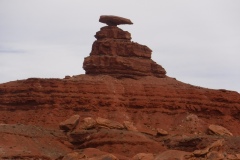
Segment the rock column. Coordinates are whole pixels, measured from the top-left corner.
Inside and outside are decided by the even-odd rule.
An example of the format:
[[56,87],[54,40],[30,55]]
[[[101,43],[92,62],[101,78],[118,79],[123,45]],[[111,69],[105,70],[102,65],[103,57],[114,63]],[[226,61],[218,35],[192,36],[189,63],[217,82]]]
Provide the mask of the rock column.
[[152,50],[147,47],[148,46],[138,44],[138,43],[131,42],[131,34],[117,27],[117,25],[122,24],[131,24],[130,20],[124,18],[113,16],[101,16],[99,21],[109,25],[103,27],[96,33],[95,37],[97,40],[93,43],[91,52],[89,56],[84,59],[83,67],[87,74],[93,75],[97,75],[104,74],[113,76],[119,78],[129,77],[132,78],[140,76],[150,76],[165,77],[166,72],[164,68],[152,60],[151,61],[151,56]]

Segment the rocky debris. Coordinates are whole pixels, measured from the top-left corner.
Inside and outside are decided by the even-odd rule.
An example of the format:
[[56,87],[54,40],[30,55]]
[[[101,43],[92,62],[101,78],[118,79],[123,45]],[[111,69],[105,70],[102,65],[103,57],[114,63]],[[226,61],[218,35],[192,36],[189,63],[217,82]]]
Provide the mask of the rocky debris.
[[68,119],[64,121],[59,124],[60,129],[64,130],[65,131],[69,131],[74,129],[77,125],[79,121],[80,116],[78,115],[74,115],[72,116]]
[[110,26],[115,26],[123,24],[133,24],[130,19],[125,18],[111,15],[103,15],[101,16],[100,17],[99,22],[104,23]]
[[139,153],[135,155],[132,159],[133,160],[154,160],[155,157],[154,156],[152,153]]
[[121,123],[107,119],[99,117],[96,119],[96,121],[98,126],[103,127],[109,128],[112,129],[124,129],[124,127]]
[[168,135],[168,132],[160,128],[157,128],[157,135],[164,136]]
[[[87,74],[94,75],[98,75],[105,74],[120,78],[124,77],[128,77],[135,78],[139,76],[151,76],[162,77],[160,78],[166,77],[166,72],[164,68],[156,63],[151,59],[151,54],[152,50],[147,47],[147,46],[136,43],[131,41],[131,35],[130,33],[119,28],[115,25],[106,26],[101,28],[96,34],[97,41],[94,42],[92,46],[92,50],[89,57],[86,57],[84,61],[83,67]],[[103,16],[103,20],[105,23],[108,19],[110,23],[121,24],[112,17],[107,17]],[[126,22],[121,20],[121,23]]]
[[208,154],[210,150],[212,150],[223,146],[224,139],[219,139],[221,140],[218,140],[214,142],[210,145],[206,147],[204,149],[198,150],[196,150],[192,153],[196,156],[202,156]]
[[94,128],[97,124],[96,120],[91,117],[87,117],[83,119],[84,122],[83,123],[81,127],[81,128],[86,129],[90,129]]
[[233,136],[233,135],[230,131],[223,127],[218,125],[209,125],[208,130],[209,128],[210,133],[211,133],[222,136]]
[[138,128],[138,130],[139,132],[153,136],[156,136],[157,135],[157,131],[154,129],[148,127],[142,126]]

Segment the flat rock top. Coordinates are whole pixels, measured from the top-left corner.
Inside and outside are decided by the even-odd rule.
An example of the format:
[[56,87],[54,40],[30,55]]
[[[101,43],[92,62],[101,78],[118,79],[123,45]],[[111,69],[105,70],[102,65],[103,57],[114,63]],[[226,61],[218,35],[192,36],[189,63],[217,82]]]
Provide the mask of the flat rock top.
[[101,16],[100,17],[99,22],[104,23],[105,23],[110,26],[115,26],[123,24],[133,24],[130,19],[128,19],[121,17],[110,15],[103,15]]

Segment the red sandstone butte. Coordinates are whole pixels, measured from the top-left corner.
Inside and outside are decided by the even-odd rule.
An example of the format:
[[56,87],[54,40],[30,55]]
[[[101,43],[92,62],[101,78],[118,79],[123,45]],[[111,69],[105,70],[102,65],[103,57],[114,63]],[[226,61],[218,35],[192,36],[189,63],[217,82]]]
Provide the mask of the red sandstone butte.
[[[72,158],[99,159],[107,158],[125,160],[148,157],[152,159],[159,159],[166,158],[171,159],[178,158],[195,160],[206,159],[213,157],[224,159],[239,159],[240,151],[240,100],[240,94],[234,91],[209,89],[184,83],[167,76],[164,68],[151,59],[152,50],[146,46],[131,41],[131,34],[113,25],[103,27],[95,34],[96,40],[93,44],[91,54],[85,58],[83,66],[87,74],[66,77],[62,79],[53,79],[31,78],[24,80],[19,80],[0,84],[0,159],[23,159],[64,160]],[[59,125],[74,115],[79,115],[79,122],[65,132],[59,129]],[[214,125],[229,132],[231,136],[224,134],[209,134],[209,125]]]

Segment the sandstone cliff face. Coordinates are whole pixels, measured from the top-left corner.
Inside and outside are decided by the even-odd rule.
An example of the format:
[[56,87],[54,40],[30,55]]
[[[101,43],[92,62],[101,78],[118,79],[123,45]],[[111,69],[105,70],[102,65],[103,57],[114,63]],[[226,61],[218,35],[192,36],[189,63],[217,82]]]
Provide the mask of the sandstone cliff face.
[[[113,19],[108,22],[109,16],[102,22],[112,25],[104,27],[94,35],[97,39],[94,43],[89,57],[85,59],[83,66],[86,71],[86,75],[69,76],[63,79],[48,79],[32,78],[0,84],[0,158],[5,159],[103,159],[151,159],[212,159],[239,159],[240,147],[240,99],[240,94],[233,91],[208,89],[187,84],[167,76],[165,71],[162,67],[151,60],[151,50],[146,46],[131,42],[131,34],[120,29],[116,25],[130,22],[124,19],[119,20]],[[64,129],[66,122],[71,123],[72,119],[68,120],[73,114],[76,118],[73,124],[66,124],[72,127],[66,131],[60,131],[59,126]]]

